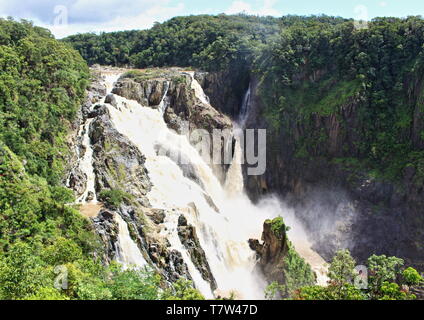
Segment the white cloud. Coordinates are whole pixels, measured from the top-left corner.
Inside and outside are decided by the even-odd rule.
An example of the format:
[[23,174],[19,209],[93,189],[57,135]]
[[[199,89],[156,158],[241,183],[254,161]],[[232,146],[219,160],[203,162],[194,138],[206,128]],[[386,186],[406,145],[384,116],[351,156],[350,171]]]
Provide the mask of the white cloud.
[[226,13],[229,14],[236,14],[241,13],[252,14],[253,11],[251,5],[242,1],[234,1],[231,5],[227,10]]
[[[54,10],[57,5],[58,1],[47,0],[41,8],[35,6],[44,1],[26,0],[27,6],[20,6],[19,3],[25,2],[20,0],[0,0],[0,16],[12,16],[18,19],[23,18],[31,20],[37,25],[50,29],[57,38],[61,38],[72,34],[88,32],[106,32],[137,29],[145,29],[150,27],[157,21],[161,22],[171,18],[182,13],[184,9],[184,4],[180,3],[173,6],[169,5],[169,0],[62,0],[63,5],[66,10],[67,19],[57,19],[59,13]],[[68,21],[68,24],[55,24],[54,21]],[[11,5],[14,1],[17,5],[15,6]]]
[[271,16],[280,16],[281,14],[278,10],[274,8],[274,7],[277,2],[277,0],[263,0],[263,4],[260,8],[255,10],[249,3],[242,1],[234,1],[231,5],[226,11],[225,13],[228,14],[233,14],[242,13],[254,15],[266,16],[270,15]]

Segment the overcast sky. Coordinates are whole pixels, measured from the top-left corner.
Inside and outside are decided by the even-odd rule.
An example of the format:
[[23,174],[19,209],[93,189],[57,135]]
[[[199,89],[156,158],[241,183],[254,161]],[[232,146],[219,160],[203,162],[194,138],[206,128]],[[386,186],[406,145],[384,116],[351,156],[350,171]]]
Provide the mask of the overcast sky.
[[82,32],[94,32],[139,29],[145,29],[151,27],[155,21],[162,22],[175,16],[206,13],[211,14],[225,13],[230,14],[243,12],[251,14],[279,16],[289,14],[299,14],[303,15],[316,14],[324,14],[341,16],[349,18],[370,19],[376,16],[391,16],[424,15],[424,0],[305,0],[239,0],[233,1],[217,0],[77,0],[0,0],[0,17],[12,16],[17,19],[25,18],[31,20],[36,24],[49,28],[58,38],[71,34]]

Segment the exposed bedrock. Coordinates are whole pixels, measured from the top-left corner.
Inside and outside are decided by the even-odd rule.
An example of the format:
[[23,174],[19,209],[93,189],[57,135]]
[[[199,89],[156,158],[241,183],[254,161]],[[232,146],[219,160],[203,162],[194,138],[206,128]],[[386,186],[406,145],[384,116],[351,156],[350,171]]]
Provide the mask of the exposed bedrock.
[[[288,113],[284,115],[284,122],[276,131],[263,113],[267,106],[263,98],[270,91],[252,75],[251,80],[251,100],[246,128],[254,128],[267,129],[267,165],[265,174],[261,176],[248,176],[244,169],[246,190],[252,200],[257,201],[260,197],[275,193],[296,208],[296,214],[305,224],[318,252],[328,260],[338,248],[349,248],[358,261],[362,262],[372,254],[395,255],[406,259],[409,263],[424,271],[424,189],[418,169],[412,166],[406,167],[401,178],[396,181],[390,181],[370,175],[369,171],[354,171],[334,160],[341,158],[360,158],[358,147],[361,143],[361,133],[366,129],[359,116],[366,104],[364,97],[356,96],[349,99],[334,112],[327,115],[312,113],[309,120],[300,120],[295,115]],[[416,105],[413,117],[413,125],[410,132],[411,140],[415,147],[422,150],[424,141],[418,134],[424,130],[423,113],[419,103],[419,93],[423,90],[422,81],[417,81],[415,88],[409,94],[410,103]],[[215,97],[224,97],[225,87],[219,78],[219,74],[203,76],[207,80],[199,81],[213,102]],[[238,100],[227,96],[219,105],[224,106],[233,103],[233,107],[225,107],[223,111],[230,115],[243,103],[239,95]],[[306,152],[300,152],[298,147],[301,142],[310,139],[311,133],[320,131],[325,138],[309,144]]]
[[[171,247],[169,240],[163,234],[167,214],[179,214],[178,211],[169,213],[165,210],[153,208],[149,202],[147,195],[152,187],[145,164],[145,158],[142,151],[127,138],[116,130],[109,113],[108,106],[98,104],[86,115],[93,119],[89,133],[93,154],[93,167],[95,174],[95,186],[97,197],[103,206],[97,217],[93,218],[95,228],[105,246],[103,261],[108,263],[117,258],[119,253],[118,232],[119,227],[115,219],[118,214],[127,224],[130,237],[137,245],[144,259],[161,273],[167,281],[173,282],[182,277],[191,280],[191,276],[181,253]],[[201,246],[194,227],[179,220],[178,234],[182,244],[186,249],[196,267],[204,279],[210,283],[212,290],[216,289],[216,283],[211,271],[204,251]],[[206,104],[202,105],[189,89],[181,87],[181,94],[193,95],[192,100],[186,100],[187,109],[194,108],[193,104],[211,111],[212,107]],[[183,169],[185,175],[194,180],[199,178],[194,166],[187,165]],[[116,106],[116,97],[112,94],[106,97],[105,102],[110,104],[109,108]],[[160,103],[163,97],[158,94],[158,99],[150,97],[152,103]],[[226,117],[220,116],[217,121],[222,118],[226,124]],[[160,85],[156,85],[155,90],[159,90]],[[213,206],[213,201],[205,197]],[[130,95],[129,91],[121,94]]]
[[256,252],[259,263],[259,267],[269,283],[276,281],[279,283],[284,283],[284,273],[282,272],[284,265],[284,258],[289,250],[287,236],[285,232],[278,234],[272,230],[272,221],[266,221],[263,227],[262,242],[256,239],[250,239],[249,242],[250,248]]
[[[145,106],[164,109],[164,119],[169,128],[180,134],[189,134],[190,142],[195,145],[205,142],[204,134],[208,134],[207,139],[210,139],[209,155],[213,160],[213,138],[214,130],[221,130],[223,137],[217,142],[221,155],[221,159],[224,159],[225,151],[229,153],[234,142],[233,131],[233,125],[230,117],[219,111],[218,107],[212,103],[208,103],[202,99],[193,87],[192,83],[197,77],[196,73],[193,78],[189,73],[179,69],[171,69],[162,71],[159,75],[146,78],[128,78],[124,77],[119,80],[113,89],[113,93],[136,101]],[[222,182],[225,180],[225,174],[229,167],[228,163],[224,163],[211,163],[211,166],[218,177]],[[190,172],[190,167],[183,168],[185,173]]]
[[187,250],[194,264],[199,271],[201,275],[204,280],[210,283],[212,291],[217,290],[217,285],[211,270],[204,251],[201,246],[198,238],[196,232],[196,228],[193,226],[188,224],[187,220],[182,214],[178,221],[178,234],[182,244]]
[[[91,124],[90,135],[93,151],[93,165],[96,175],[96,191],[105,208],[94,221],[98,233],[105,244],[107,256],[106,262],[113,260],[117,257],[117,247],[116,220],[112,217],[118,213],[127,224],[130,236],[137,245],[145,260],[163,274],[168,281],[177,281],[181,276],[191,280],[190,275],[181,255],[178,251],[171,249],[168,240],[159,235],[165,218],[165,211],[158,209],[152,208],[146,196],[152,187],[145,164],[145,158],[138,148],[115,129],[106,106],[100,106],[98,110],[98,114]],[[103,198],[102,193],[106,191],[114,191],[120,196],[119,203],[109,202]]]

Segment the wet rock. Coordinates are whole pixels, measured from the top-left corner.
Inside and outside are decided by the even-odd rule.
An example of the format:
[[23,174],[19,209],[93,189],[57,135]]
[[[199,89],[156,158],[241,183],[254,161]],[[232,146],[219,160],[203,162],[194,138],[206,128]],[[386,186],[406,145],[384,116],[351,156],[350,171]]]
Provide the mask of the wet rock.
[[280,283],[284,283],[284,276],[282,270],[284,263],[284,258],[288,251],[288,240],[284,225],[276,232],[273,228],[273,223],[270,219],[264,222],[262,237],[262,244],[256,239],[250,239],[249,244],[250,248],[257,253],[257,256],[259,260],[259,268],[269,282],[276,281]]
[[228,70],[220,72],[195,72],[195,78],[203,88],[206,94],[210,99],[211,105],[221,112],[235,119],[238,117],[242,103],[244,95],[249,85],[249,72],[246,72],[242,67],[237,70]]
[[188,224],[187,220],[184,215],[180,215],[178,221],[178,226],[180,227],[184,227],[188,226]]
[[[127,79],[121,79],[117,84],[113,92],[127,98],[136,100],[143,105],[156,106],[164,96],[166,91],[168,105],[164,114],[164,119],[169,128],[180,134],[187,134],[192,132],[197,129],[205,130],[209,133],[211,138],[215,130],[224,130],[228,131],[229,140],[233,138],[233,125],[230,118],[217,110],[209,103],[204,103],[196,95],[195,91],[191,86],[193,81],[190,75],[181,71],[177,72],[170,70],[169,74],[165,74],[166,82],[162,73],[160,78],[152,78],[147,80]],[[225,174],[229,168],[228,164],[221,163],[210,165],[222,183],[225,181]],[[223,140],[220,147],[223,153],[228,144]],[[191,140],[189,141],[194,145],[199,141]],[[210,156],[213,157],[213,151],[211,147]],[[168,80],[169,86],[166,85]],[[193,138],[192,134],[189,138]],[[185,172],[194,173],[189,171]]]
[[89,88],[87,89],[91,92],[98,95],[99,96],[104,96],[107,94],[107,90],[106,86],[98,81],[93,81],[95,82],[91,82],[91,84]]
[[158,106],[162,99],[165,94],[166,88],[166,80],[162,79],[157,79],[145,80],[137,82],[132,79],[120,79],[116,84],[112,92],[113,93],[131,100],[135,100],[139,102],[142,106]]
[[111,104],[112,106],[117,107],[117,102],[116,98],[114,94],[108,94],[105,98],[105,103]]
[[96,172],[96,186],[97,190],[107,189],[118,189],[133,196],[139,203],[143,203],[146,207],[150,207],[146,195],[150,191],[151,185],[147,170],[144,165],[145,159],[137,147],[124,136],[119,133],[114,127],[111,121],[109,113],[105,112],[104,114],[94,120],[90,128],[90,136],[93,146],[93,165]]
[[144,212],[153,222],[157,224],[161,224],[164,223],[164,220],[166,216],[165,213],[165,211],[161,209],[145,209]]
[[89,191],[85,200],[88,202],[94,200],[95,195],[94,194],[93,192]]
[[218,213],[220,213],[220,211],[218,207],[216,205],[213,200],[208,194],[204,193],[203,194],[203,195],[209,206]]
[[116,255],[118,249],[117,246],[119,229],[117,224],[114,218],[114,213],[108,210],[103,209],[97,217],[93,218],[93,221],[96,232],[98,234],[104,245],[104,253],[101,258],[105,263],[109,263],[113,260]]
[[187,220],[184,215],[180,215],[178,221],[178,234],[181,242],[187,250],[194,264],[201,274],[203,279],[209,282],[213,291],[218,287],[212,273],[204,251],[201,246],[197,236],[195,227],[188,224]]
[[73,169],[72,170],[69,177],[68,186],[69,188],[73,189],[76,194],[77,197],[81,196],[84,192],[86,188],[87,181],[87,177],[85,173],[77,167]]
[[[121,204],[112,211],[121,216],[127,223],[130,235],[151,265],[155,266],[167,281],[175,281],[182,277],[191,279],[188,269],[180,253],[171,249],[169,243],[161,234],[159,225],[163,223],[165,218],[165,211],[151,208],[147,195],[152,187],[145,164],[145,158],[141,152],[131,141],[116,130],[110,118],[109,112],[105,106],[98,110],[105,110],[102,115],[95,118],[90,127],[90,134],[93,150],[93,165],[96,175],[96,190],[118,190],[124,193],[125,198]],[[110,260],[115,256],[109,256]]]

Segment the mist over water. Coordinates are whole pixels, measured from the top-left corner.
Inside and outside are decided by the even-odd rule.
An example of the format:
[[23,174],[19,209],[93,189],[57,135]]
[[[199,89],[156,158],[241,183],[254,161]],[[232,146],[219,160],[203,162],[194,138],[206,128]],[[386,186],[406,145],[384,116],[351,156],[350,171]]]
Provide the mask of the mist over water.
[[[210,167],[189,142],[186,136],[179,135],[168,128],[163,118],[163,108],[155,109],[143,106],[136,102],[116,95],[117,107],[107,104],[113,122],[117,130],[135,144],[146,157],[145,165],[153,186],[148,195],[152,207],[165,210],[166,218],[161,234],[168,239],[172,247],[181,253],[196,287],[208,298],[213,298],[217,294],[228,296],[232,292],[240,299],[263,299],[266,282],[256,267],[256,254],[249,248],[248,239],[261,239],[264,220],[282,216],[290,227],[289,237],[304,258],[311,263],[319,275],[325,271],[324,262],[320,256],[312,251],[305,232],[294,216],[293,211],[284,206],[275,196],[264,199],[255,205],[250,201],[244,191],[241,163],[242,151],[237,143],[234,160],[229,169],[225,183],[221,184]],[[189,254],[180,241],[178,234],[178,218],[182,213],[190,224],[195,226],[198,238],[218,287],[216,293],[212,292],[209,282],[204,279],[191,260]],[[167,150],[177,150],[183,158],[189,159],[196,176],[194,180],[185,176],[183,170],[174,158],[164,155],[157,155],[160,148]],[[144,265],[146,261],[137,262],[134,246],[126,242],[125,246],[121,245],[122,255],[130,260]],[[192,74],[192,88],[201,102],[208,103],[208,99]],[[105,77],[109,89],[117,79],[118,74]],[[120,239],[125,238],[125,227],[120,220]],[[160,105],[166,108],[165,96]]]

